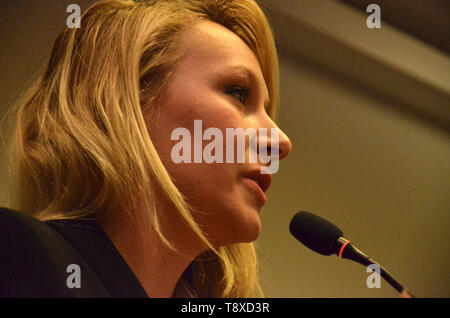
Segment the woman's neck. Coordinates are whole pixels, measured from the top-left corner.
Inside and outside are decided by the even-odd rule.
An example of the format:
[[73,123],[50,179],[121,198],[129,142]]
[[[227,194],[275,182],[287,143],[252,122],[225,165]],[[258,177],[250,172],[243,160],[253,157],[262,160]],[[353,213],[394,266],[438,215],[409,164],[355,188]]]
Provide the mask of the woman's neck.
[[204,250],[193,232],[187,226],[176,211],[167,209],[162,213],[157,213],[162,216],[160,220],[162,230],[166,238],[177,248],[178,252],[174,251],[162,241],[145,216],[145,209],[136,209],[133,219],[121,211],[115,209],[106,211],[105,217],[99,219],[99,224],[122,256],[150,298],[167,298],[171,297],[180,278],[191,262]]

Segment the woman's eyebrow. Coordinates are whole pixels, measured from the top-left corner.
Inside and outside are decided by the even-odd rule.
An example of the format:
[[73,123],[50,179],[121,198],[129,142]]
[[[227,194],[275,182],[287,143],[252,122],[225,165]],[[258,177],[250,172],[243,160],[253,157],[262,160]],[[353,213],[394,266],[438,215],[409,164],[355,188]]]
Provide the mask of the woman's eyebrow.
[[[256,84],[258,83],[258,79],[255,73],[249,68],[243,65],[234,65],[227,68],[237,72],[248,79],[252,82]],[[264,107],[266,111],[267,111],[270,105],[270,98],[266,98],[264,102]],[[265,86],[265,81],[264,84]]]

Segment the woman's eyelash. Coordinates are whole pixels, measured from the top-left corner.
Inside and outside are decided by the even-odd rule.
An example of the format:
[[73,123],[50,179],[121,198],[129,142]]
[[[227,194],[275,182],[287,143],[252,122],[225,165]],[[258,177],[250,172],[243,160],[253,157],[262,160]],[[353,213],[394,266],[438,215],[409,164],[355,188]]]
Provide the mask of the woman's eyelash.
[[245,104],[246,101],[250,93],[250,90],[241,86],[237,85],[232,85],[234,86],[231,86],[226,89],[226,93],[230,95],[240,102],[240,103]]

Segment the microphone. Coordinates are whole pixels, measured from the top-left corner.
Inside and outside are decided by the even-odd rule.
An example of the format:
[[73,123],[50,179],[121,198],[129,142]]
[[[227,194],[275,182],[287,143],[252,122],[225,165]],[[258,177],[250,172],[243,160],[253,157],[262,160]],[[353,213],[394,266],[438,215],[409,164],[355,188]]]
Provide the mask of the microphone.
[[299,211],[292,219],[290,223],[290,233],[298,240],[307,247],[320,254],[327,256],[335,254],[341,258],[353,260],[365,266],[375,264],[380,269],[380,273],[383,278],[402,295],[406,297],[414,297],[406,288],[385,269],[381,265],[358,249],[348,240],[343,237],[343,233],[341,229],[329,221],[312,213],[304,211]]

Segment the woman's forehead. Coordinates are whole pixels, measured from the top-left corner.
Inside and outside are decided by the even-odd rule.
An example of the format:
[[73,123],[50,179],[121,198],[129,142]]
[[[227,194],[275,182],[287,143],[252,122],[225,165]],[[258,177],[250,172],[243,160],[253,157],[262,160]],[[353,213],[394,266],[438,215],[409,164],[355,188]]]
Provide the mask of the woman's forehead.
[[[253,52],[241,38],[231,31],[220,24],[207,20],[203,20],[198,22],[191,28],[183,34],[180,44],[180,48],[183,52],[182,58],[178,66],[182,69],[197,73],[207,72],[208,73],[219,73],[229,71],[238,71],[243,74],[252,75],[248,77],[264,86],[265,82],[260,65],[256,56]],[[265,86],[264,91],[268,89]]]
[[215,66],[215,64],[242,64],[251,69],[255,72],[260,70],[258,59],[253,52],[241,38],[228,29],[221,25],[211,21],[203,20],[198,22],[191,28],[183,34],[180,45],[182,50],[184,50],[183,58],[192,60],[207,67]]

